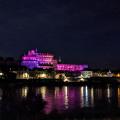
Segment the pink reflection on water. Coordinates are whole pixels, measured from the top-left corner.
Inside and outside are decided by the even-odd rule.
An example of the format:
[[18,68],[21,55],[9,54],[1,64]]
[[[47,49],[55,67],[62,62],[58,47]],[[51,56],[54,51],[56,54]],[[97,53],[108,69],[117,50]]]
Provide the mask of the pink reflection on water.
[[46,88],[46,90],[44,94],[46,94],[44,95],[46,96],[42,95],[45,100],[47,103],[47,104],[44,109],[44,111],[47,115],[48,114],[52,112],[62,113],[64,111],[70,110],[69,111],[77,108],[81,108],[91,106],[95,105],[94,104],[94,93],[93,89],[88,89],[88,87],[87,86],[79,87],[75,87],[77,88],[73,87],[63,86],[64,87],[60,87]]

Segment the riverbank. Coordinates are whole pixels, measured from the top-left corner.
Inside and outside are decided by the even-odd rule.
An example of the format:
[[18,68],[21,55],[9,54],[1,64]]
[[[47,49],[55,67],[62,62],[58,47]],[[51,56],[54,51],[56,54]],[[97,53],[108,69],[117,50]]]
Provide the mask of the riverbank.
[[49,79],[28,79],[30,80],[24,79],[1,79],[0,81],[0,85],[19,85],[17,86],[21,85],[25,85],[36,86],[38,85],[39,86],[78,86],[89,85],[89,86],[93,85],[97,85],[101,86],[108,85],[108,84],[114,86],[115,84],[115,86],[120,84],[120,81],[119,83],[118,79],[114,78],[89,78],[91,79],[87,79],[84,81],[76,82],[78,81],[66,82],[61,81],[63,80]]

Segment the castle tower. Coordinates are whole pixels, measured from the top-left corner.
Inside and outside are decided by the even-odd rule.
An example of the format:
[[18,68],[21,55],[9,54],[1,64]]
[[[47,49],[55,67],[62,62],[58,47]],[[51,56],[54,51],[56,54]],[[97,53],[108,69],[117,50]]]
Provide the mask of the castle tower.
[[58,61],[60,64],[62,61],[60,55]]

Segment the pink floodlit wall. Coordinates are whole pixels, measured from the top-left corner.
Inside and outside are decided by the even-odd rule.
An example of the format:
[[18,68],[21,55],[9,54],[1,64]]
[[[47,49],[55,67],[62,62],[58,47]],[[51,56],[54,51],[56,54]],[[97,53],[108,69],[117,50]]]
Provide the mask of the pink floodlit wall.
[[[27,67],[31,69],[36,68],[40,68],[47,69],[52,67],[50,66],[49,68],[49,65],[52,65],[54,66],[54,64],[57,64],[57,60],[54,59],[54,55],[47,53],[38,53],[38,52],[34,50],[30,50],[29,52],[28,50],[28,54],[23,56],[22,59],[22,64],[21,62],[22,65]],[[47,67],[43,65],[48,65]]]
[[87,65],[82,65],[68,64],[57,64],[56,69],[58,71],[72,71],[70,72],[74,71],[73,72],[77,71],[81,71],[85,69],[85,68],[89,68],[88,67]]
[[32,50],[28,52],[28,54],[23,56],[22,59],[24,61],[37,61],[41,64],[53,64],[54,62],[54,56],[50,54],[46,53],[41,53],[39,54],[33,50]]
[[21,65],[25,66],[31,69],[37,68],[48,69],[52,68],[58,71],[68,71],[72,72],[81,71],[88,67],[87,65],[83,65],[67,64],[58,64],[58,62],[55,58],[54,60],[54,55],[47,53],[39,53],[35,50],[31,50],[27,52],[29,53],[28,54],[23,56],[22,59]]

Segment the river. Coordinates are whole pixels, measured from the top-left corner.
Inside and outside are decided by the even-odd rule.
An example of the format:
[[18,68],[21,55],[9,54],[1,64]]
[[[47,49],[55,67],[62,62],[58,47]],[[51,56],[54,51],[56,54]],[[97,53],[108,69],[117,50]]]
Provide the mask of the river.
[[[8,119],[17,120],[45,120],[50,119],[48,120],[57,119],[65,120],[94,119],[110,119],[114,118],[119,119],[120,117],[120,86],[114,86],[108,85],[100,86],[90,85],[92,86],[87,86],[83,85],[85,86],[33,86],[24,86],[18,87],[14,86],[2,86],[0,89],[0,120],[10,120]],[[37,104],[41,102],[41,98],[45,101],[45,105],[39,104]]]

